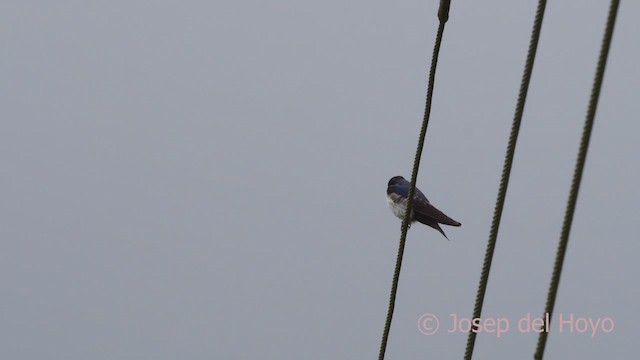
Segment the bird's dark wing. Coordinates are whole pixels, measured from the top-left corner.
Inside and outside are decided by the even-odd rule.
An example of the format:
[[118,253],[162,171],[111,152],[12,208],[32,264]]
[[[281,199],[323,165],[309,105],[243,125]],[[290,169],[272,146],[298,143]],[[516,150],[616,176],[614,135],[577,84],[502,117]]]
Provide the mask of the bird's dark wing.
[[[416,193],[413,203],[414,216],[417,221],[424,223],[429,219],[434,220],[438,223],[454,226],[460,226],[462,224],[452,219],[439,210],[429,203],[422,193]],[[427,219],[423,218],[426,217]]]

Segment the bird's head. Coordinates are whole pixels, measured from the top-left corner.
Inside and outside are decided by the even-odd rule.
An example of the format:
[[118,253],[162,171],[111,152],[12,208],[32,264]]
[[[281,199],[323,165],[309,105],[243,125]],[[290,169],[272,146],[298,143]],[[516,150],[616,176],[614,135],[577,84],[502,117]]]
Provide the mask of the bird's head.
[[394,177],[393,177],[389,180],[388,185],[389,186],[399,185],[406,184],[408,181],[401,176],[396,176]]

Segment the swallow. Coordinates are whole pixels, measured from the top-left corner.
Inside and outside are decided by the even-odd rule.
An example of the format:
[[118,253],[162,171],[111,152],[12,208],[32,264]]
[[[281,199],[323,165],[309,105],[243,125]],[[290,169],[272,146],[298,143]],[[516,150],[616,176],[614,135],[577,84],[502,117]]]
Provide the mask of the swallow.
[[[437,230],[448,240],[448,238],[442,229],[439,224],[454,226],[458,227],[462,224],[449,217],[432,205],[420,190],[416,186],[413,200],[410,224],[416,221],[420,223],[424,224]],[[389,180],[387,191],[387,202],[389,207],[395,216],[402,220],[406,212],[410,182],[405,179],[401,176],[395,176]]]

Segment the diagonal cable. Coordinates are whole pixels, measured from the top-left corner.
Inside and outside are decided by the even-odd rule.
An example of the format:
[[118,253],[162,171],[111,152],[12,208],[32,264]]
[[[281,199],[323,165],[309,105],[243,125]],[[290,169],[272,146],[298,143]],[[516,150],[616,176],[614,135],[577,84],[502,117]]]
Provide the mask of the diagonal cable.
[[[415,157],[408,197],[407,208],[411,210],[414,196],[416,180],[423,148],[430,115],[437,62],[445,24],[448,19],[450,4],[450,0],[441,0],[438,12],[439,26],[433,51],[429,76],[424,116]],[[411,211],[406,211],[402,224],[401,233],[390,297],[388,310],[381,343],[379,355],[379,360],[383,360],[385,356],[389,333],[394,311],[398,284],[401,268],[404,250]]]
[[[598,61],[586,117],[584,125],[569,196],[556,256],[545,309],[545,315],[548,314],[550,324],[552,317],[554,308],[569,237],[579,191],[594,121],[608,56],[611,44],[619,4],[619,0],[611,0],[606,26]],[[541,360],[544,354],[549,328],[544,331],[540,332],[535,354],[534,359]]]
[[[534,23],[529,45],[527,57],[518,97],[506,154],[493,217],[489,238],[487,245],[472,318],[480,318],[485,295],[492,261],[507,190],[520,127],[532,72],[546,6],[546,0],[539,0],[537,8]],[[469,331],[464,358],[466,360],[471,360],[475,343],[476,335],[476,331]]]

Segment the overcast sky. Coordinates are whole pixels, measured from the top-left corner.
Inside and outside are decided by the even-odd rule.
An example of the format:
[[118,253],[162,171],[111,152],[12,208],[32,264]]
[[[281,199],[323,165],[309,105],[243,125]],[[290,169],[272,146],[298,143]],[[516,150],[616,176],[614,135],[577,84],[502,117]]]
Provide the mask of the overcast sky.
[[[424,106],[428,67],[436,31],[438,1],[69,1],[7,1],[0,5],[1,80],[0,85],[0,358],[5,359],[370,359],[378,357],[401,226],[386,206],[385,187],[392,175],[410,177]],[[387,359],[462,359],[468,334],[451,330],[453,318],[471,315],[537,1],[453,1],[442,44],[430,122],[417,185],[437,207],[464,225],[444,228],[451,242],[432,229],[416,223],[409,232],[387,352]],[[538,335],[518,330],[518,319],[542,315],[609,1],[549,1],[520,135],[483,313],[486,318],[507,319],[511,326],[504,334],[482,333],[477,338],[474,359],[523,359],[532,358]],[[610,320],[614,327],[560,332],[555,316],[546,350],[547,359],[631,359],[636,353],[640,299],[637,224],[639,211],[640,53],[639,1],[625,1],[621,4],[556,305],[556,316]],[[427,312],[440,318],[440,331],[426,337],[416,324]]]

